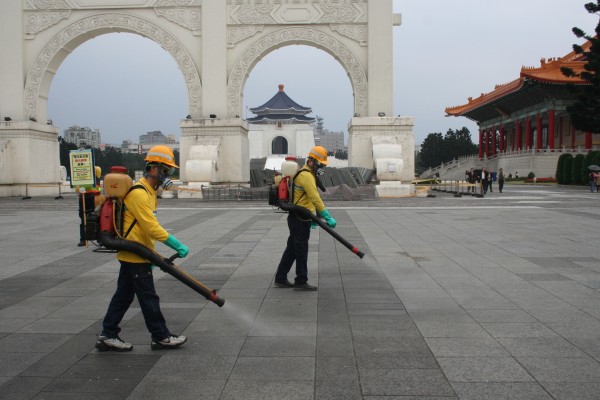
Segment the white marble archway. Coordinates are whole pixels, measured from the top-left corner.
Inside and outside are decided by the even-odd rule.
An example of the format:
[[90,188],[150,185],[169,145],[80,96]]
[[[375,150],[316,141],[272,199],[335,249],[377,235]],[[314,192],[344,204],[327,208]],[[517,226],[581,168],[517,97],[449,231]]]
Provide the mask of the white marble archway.
[[104,34],[116,32],[127,32],[141,35],[154,41],[173,56],[184,76],[188,91],[189,107],[189,114],[196,117],[201,117],[201,81],[193,60],[179,41],[172,35],[157,25],[144,19],[131,15],[116,13],[104,13],[78,20],[58,32],[41,50],[35,60],[27,76],[25,88],[25,113],[27,118],[42,121],[47,120],[47,100],[51,82],[57,68],[70,53],[78,46],[94,37]]
[[[0,54],[7,55],[0,64],[0,157],[5,168],[0,168],[0,196],[30,194],[56,194],[60,180],[57,139],[59,130],[47,118],[47,102],[52,79],[65,58],[78,46],[96,36],[116,32],[128,32],[146,37],[162,46],[175,59],[187,84],[190,119],[180,120],[181,176],[185,182],[187,158],[192,156],[191,148],[204,147],[216,150],[209,158],[216,160],[210,183],[245,183],[249,182],[248,159],[248,123],[240,117],[244,84],[249,74],[261,58],[279,47],[300,44],[318,48],[333,56],[347,72],[354,94],[354,115],[349,124],[349,159],[351,165],[373,168],[372,137],[390,136],[402,145],[404,159],[412,159],[412,122],[393,117],[392,74],[392,29],[400,24],[400,15],[393,14],[392,0],[32,0],[21,1],[0,1]],[[409,169],[403,181],[413,172]],[[40,170],[39,164],[50,166]]]

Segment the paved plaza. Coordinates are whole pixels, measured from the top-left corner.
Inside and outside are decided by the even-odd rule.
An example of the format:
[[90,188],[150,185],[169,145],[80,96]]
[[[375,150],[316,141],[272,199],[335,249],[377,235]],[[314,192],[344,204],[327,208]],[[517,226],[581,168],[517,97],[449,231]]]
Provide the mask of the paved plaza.
[[[366,254],[362,260],[321,229],[312,231],[309,258],[309,282],[319,286],[318,292],[303,292],[273,287],[273,277],[287,237],[286,215],[259,201],[212,201],[160,199],[158,214],[163,225],[190,248],[190,255],[177,264],[208,286],[218,289],[226,303],[222,309],[156,268],[155,278],[167,323],[172,332],[189,336],[186,346],[172,351],[154,351],[136,300],[126,316],[121,337],[135,345],[131,353],[96,352],[93,345],[116,284],[118,265],[113,254],[93,252],[94,246],[78,248],[77,198],[70,193],[62,198],[0,198],[0,399],[66,400],[159,399],[421,400],[444,399],[600,399],[600,195],[583,188],[506,185],[503,193],[493,192],[482,198],[435,192],[436,197],[391,199],[359,202],[326,202],[338,224],[336,231]],[[168,256],[173,252],[160,243],[158,251]]]

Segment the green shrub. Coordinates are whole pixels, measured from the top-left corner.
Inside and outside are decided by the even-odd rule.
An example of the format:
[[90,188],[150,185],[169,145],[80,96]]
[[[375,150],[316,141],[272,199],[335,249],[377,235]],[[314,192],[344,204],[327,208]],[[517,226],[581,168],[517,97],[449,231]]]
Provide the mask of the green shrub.
[[581,171],[584,161],[585,156],[582,154],[578,154],[574,157],[573,161],[571,175],[571,183],[574,185],[579,185],[583,183],[581,180],[582,175]]
[[531,179],[535,178],[535,173],[531,171],[531,172],[528,173],[527,178],[527,179]]
[[569,155],[570,157],[565,158],[563,168],[563,184],[567,185],[571,184],[572,169],[573,161],[574,157],[570,154]]
[[[564,174],[563,172],[565,168],[565,160],[571,158],[572,160],[573,156],[569,153],[565,153],[560,156],[558,160],[557,165],[556,176],[555,174],[556,179],[559,184],[565,184],[564,179]],[[587,179],[587,173],[586,175],[586,181]]]

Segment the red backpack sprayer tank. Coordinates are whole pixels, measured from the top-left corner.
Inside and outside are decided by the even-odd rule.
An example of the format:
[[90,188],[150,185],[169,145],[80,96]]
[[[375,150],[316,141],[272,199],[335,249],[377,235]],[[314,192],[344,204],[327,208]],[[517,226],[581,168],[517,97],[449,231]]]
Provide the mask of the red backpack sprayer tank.
[[[151,249],[137,242],[125,239],[130,231],[124,232],[123,221],[125,205],[124,201],[130,191],[138,189],[147,190],[141,185],[133,185],[132,179],[128,176],[126,167],[111,167],[110,173],[105,176],[104,183],[105,194],[109,197],[100,208],[99,219],[99,231],[97,237],[97,241],[109,250],[116,251],[128,251],[134,253],[147,260],[175,278],[220,307],[224,305],[224,299],[219,298],[216,291],[203,284],[172,263],[177,255],[166,259]],[[129,229],[136,223],[135,220]]]

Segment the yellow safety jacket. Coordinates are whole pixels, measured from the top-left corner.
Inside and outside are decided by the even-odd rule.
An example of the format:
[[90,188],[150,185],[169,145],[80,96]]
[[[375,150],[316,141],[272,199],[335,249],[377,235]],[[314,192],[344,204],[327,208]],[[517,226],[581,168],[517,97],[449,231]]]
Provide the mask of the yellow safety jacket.
[[304,171],[298,174],[294,180],[293,185],[294,190],[293,199],[294,204],[305,208],[309,210],[314,214],[316,210],[319,213],[326,208],[319,195],[316,184],[316,178],[308,165],[305,165],[300,171]]
[[[123,235],[129,230],[134,221],[137,221],[125,239],[140,243],[154,251],[154,247],[155,240],[163,242],[168,238],[169,234],[159,223],[156,217],[157,199],[157,192],[148,182],[145,178],[141,178],[137,184],[143,186],[145,190],[141,189],[133,190],[128,193],[124,201],[125,207],[123,229]],[[117,254],[117,260],[134,263],[144,263],[149,261],[131,252],[123,251],[119,251]]]

